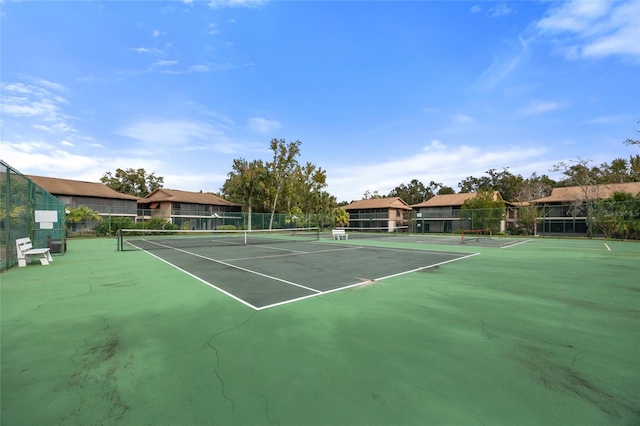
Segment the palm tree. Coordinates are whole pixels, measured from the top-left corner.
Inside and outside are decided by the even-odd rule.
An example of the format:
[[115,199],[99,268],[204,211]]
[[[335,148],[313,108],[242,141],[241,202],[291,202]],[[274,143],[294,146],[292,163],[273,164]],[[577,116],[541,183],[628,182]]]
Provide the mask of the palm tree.
[[98,212],[95,211],[86,206],[80,206],[71,210],[67,216],[67,221],[77,222],[75,223],[81,222],[80,233],[82,237],[84,229],[89,221],[94,220],[101,221],[101,217]]

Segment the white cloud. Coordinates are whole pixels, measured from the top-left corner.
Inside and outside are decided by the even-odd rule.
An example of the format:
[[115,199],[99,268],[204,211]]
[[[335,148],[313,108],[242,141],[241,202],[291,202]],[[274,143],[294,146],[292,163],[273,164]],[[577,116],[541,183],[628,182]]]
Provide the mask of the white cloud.
[[477,146],[466,145],[456,146],[448,146],[435,139],[420,152],[412,156],[398,158],[375,164],[332,169],[328,176],[328,191],[340,201],[348,201],[360,199],[366,190],[375,191],[386,194],[402,183],[409,183],[413,178],[425,183],[432,181],[439,182],[457,189],[457,183],[469,176],[481,176],[491,168],[500,169],[507,166],[514,170],[521,170],[526,174],[532,173],[535,169],[528,170],[529,166],[534,163],[545,153],[545,149],[540,147],[500,146],[490,150]]
[[152,35],[152,37],[158,37],[165,34],[166,33],[161,32],[158,30],[153,30]]
[[129,49],[140,54],[149,54],[153,55],[158,56],[166,55],[166,53],[160,49],[154,48],[136,47],[138,48],[131,48]]
[[471,7],[470,12],[473,13],[478,13],[482,10],[480,6],[481,5],[475,5]]
[[62,140],[64,141],[61,141],[61,145],[71,147],[72,147],[75,145],[71,142],[66,140]]
[[176,60],[159,60],[154,63],[153,66],[169,66],[178,64],[178,61]]
[[467,115],[459,113],[459,114],[454,115],[453,120],[454,118],[454,121],[461,124],[473,122],[474,120],[473,118]]
[[54,131],[53,129],[47,126],[38,124],[36,124],[32,126],[35,130],[36,129],[40,130],[50,133]]
[[510,74],[518,67],[522,65],[529,57],[529,41],[519,36],[518,44],[509,44],[509,52],[494,55],[494,60],[490,67],[485,70],[473,86],[480,91],[492,91]]
[[[23,173],[52,175],[63,178],[60,174],[73,175],[80,171],[95,167],[104,167],[105,162],[99,158],[74,154],[46,142],[38,141],[15,142],[3,140],[3,159]],[[63,142],[62,146],[71,146]]]
[[160,150],[165,148],[189,150],[213,150],[218,152],[229,153],[237,152],[239,146],[226,135],[222,129],[209,123],[190,119],[173,119],[169,120],[151,119],[136,122],[120,130],[118,134],[141,142],[147,146]]
[[640,61],[640,2],[634,0],[617,2],[605,1],[587,1],[573,0],[550,8],[545,17],[536,22],[535,26],[541,36],[549,38],[567,58],[572,59],[595,57],[620,56]]
[[189,69],[190,71],[195,72],[206,72],[210,70],[209,66],[205,65],[192,65]]
[[622,115],[608,115],[602,116],[594,117],[583,122],[585,124],[611,124],[620,123],[626,121],[632,122],[632,118],[628,116]]
[[45,80],[37,80],[42,86],[33,84],[13,83],[4,83],[0,84],[3,95],[0,105],[0,110],[3,115],[14,117],[13,124],[21,119],[38,120],[40,121],[28,123],[29,127],[47,131],[76,131],[68,122],[69,117],[63,113],[62,106],[68,103],[66,99],[52,92],[49,88],[57,90],[67,90],[61,85]]
[[533,102],[519,110],[519,113],[525,115],[537,115],[550,112],[565,107],[562,103],[550,101],[540,101],[536,102]]
[[262,134],[270,133],[280,128],[280,123],[276,121],[263,118],[259,117],[255,117],[248,120],[247,127],[250,130],[259,133],[264,133]]
[[267,3],[267,0],[212,0],[207,4],[213,9],[225,7],[258,7],[263,5]]
[[508,15],[512,12],[512,9],[508,7],[505,3],[497,3],[496,5],[490,8],[487,12],[487,13],[490,17],[495,18]]

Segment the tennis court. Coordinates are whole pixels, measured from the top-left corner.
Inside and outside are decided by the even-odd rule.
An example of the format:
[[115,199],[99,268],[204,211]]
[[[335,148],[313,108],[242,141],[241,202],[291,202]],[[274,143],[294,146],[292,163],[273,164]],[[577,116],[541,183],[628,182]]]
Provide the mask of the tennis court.
[[258,310],[354,287],[367,285],[397,276],[423,270],[470,257],[476,254],[401,248],[364,246],[342,241],[321,241],[317,230],[301,229],[274,233],[267,231],[247,232],[183,232],[173,231],[162,233],[151,231],[144,235],[137,231],[121,245],[122,252],[132,246],[160,260],[250,307]]
[[[6,271],[0,277],[0,356],[1,424],[38,425],[311,425],[635,425],[640,423],[640,244],[633,242],[539,238],[523,239],[507,247],[427,242],[422,235],[401,239],[365,238],[339,242],[322,235],[315,241],[219,248],[187,247],[157,250],[117,252],[115,239],[69,240],[67,253],[46,266],[35,264]],[[214,285],[250,285],[250,293],[266,288],[271,296],[252,299],[247,292],[224,293],[204,284],[200,274]],[[301,294],[279,279],[306,286],[319,293]]]

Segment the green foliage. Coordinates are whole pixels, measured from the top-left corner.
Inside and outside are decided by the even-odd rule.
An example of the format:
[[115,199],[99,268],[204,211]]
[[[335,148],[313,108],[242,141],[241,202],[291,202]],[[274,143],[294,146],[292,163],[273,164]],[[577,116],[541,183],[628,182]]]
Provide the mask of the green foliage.
[[592,220],[594,229],[601,232],[607,238],[634,239],[640,239],[640,193],[634,197],[630,194],[617,192],[607,199],[595,201],[592,205]]
[[137,223],[134,229],[142,229],[163,230],[175,230],[179,229],[179,227],[164,219],[159,217],[152,217],[151,219],[143,223]]
[[132,219],[128,217],[120,217],[116,216],[111,218],[110,220],[104,220],[99,223],[94,229],[97,236],[109,236],[116,235],[117,231],[121,229],[133,229],[135,225]]
[[102,219],[98,212],[93,210],[86,206],[78,206],[78,207],[71,209],[69,213],[66,218],[69,222],[81,223],[80,232],[80,236],[82,236],[89,221],[98,221],[102,220]]
[[143,198],[158,188],[162,187],[164,182],[164,178],[153,173],[148,174],[144,168],[134,169],[133,168],[123,169],[118,168],[114,175],[110,172],[106,172],[104,176],[101,178],[101,182],[112,189],[120,193],[127,194]]
[[490,229],[494,232],[498,232],[500,228],[500,222],[505,216],[505,203],[500,197],[494,198],[494,191],[479,191],[476,196],[465,201],[461,207],[460,218],[471,221],[471,229]]
[[273,138],[270,143],[270,148],[273,152],[273,160],[267,163],[266,166],[271,185],[268,187],[270,196],[271,208],[271,216],[269,225],[269,229],[272,229],[274,216],[277,209],[279,199],[283,193],[289,180],[298,166],[297,158],[300,154],[300,146],[302,142],[298,140],[287,144],[284,139],[279,139]]
[[510,229],[510,232],[517,234],[526,235],[534,235],[537,223],[537,219],[543,215],[542,209],[535,206],[522,206],[518,208],[517,215],[516,229]]
[[421,182],[414,178],[408,185],[402,184],[395,188],[389,193],[388,197],[399,197],[408,204],[411,205],[418,204],[431,198],[438,193],[438,194],[455,193],[453,189],[445,186],[441,183],[437,183],[432,180],[427,187]]
[[344,209],[342,207],[338,207],[333,210],[333,215],[335,226],[340,227],[348,226],[350,217],[349,213]]

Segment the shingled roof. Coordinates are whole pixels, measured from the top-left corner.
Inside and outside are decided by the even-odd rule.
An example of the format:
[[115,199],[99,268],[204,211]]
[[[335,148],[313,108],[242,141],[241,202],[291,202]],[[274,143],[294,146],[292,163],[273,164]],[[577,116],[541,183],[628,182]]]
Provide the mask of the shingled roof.
[[212,193],[193,192],[178,190],[163,188],[158,188],[146,197],[140,200],[141,203],[151,203],[164,202],[168,201],[173,202],[209,205],[240,206],[242,205],[235,203],[226,200]]
[[343,209],[348,210],[369,209],[373,209],[396,208],[407,210],[411,210],[411,207],[399,197],[389,197],[387,198],[379,198],[367,199],[354,202],[348,205],[343,207]]
[[[413,208],[430,207],[439,207],[458,206],[462,206],[466,200],[476,197],[477,193],[459,193],[457,194],[448,194],[436,195],[428,200],[421,203],[410,206]],[[500,200],[501,197],[498,191],[494,191],[494,200]]]
[[28,178],[32,180],[38,185],[53,195],[59,195],[78,196],[127,200],[133,200],[137,201],[138,197],[118,192],[101,183],[89,182],[65,179],[27,175]]
[[[589,199],[604,198],[609,198],[616,192],[620,192],[629,193],[635,196],[640,193],[640,182],[631,182],[633,183],[610,184],[605,184],[597,186],[592,186],[587,188],[587,194]],[[577,186],[572,187],[554,188],[550,196],[534,200],[532,203],[568,202],[584,199],[584,195],[583,188]]]

